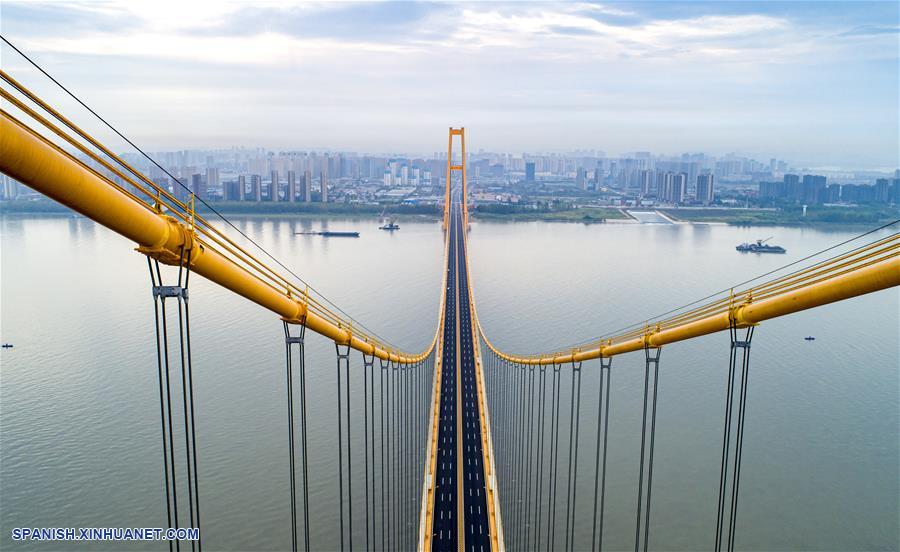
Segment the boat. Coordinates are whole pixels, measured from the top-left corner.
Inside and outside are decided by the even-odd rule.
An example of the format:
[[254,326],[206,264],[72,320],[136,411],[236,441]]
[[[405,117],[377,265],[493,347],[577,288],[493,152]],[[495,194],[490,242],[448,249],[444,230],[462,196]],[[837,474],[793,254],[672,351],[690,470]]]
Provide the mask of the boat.
[[379,227],[380,230],[384,230],[389,231],[399,230],[400,226],[391,221],[389,223]]
[[13,348],[13,345],[8,343],[4,343],[3,345],[2,343],[2,348],[6,349],[10,348]]
[[804,340],[809,341],[814,341],[815,339],[815,337],[811,336],[808,336],[804,337]]
[[359,238],[359,232],[349,231],[314,231],[312,232],[294,232],[294,235],[317,235],[325,237],[348,237]]
[[744,243],[736,247],[736,250],[740,252],[767,253],[777,253],[781,254],[786,253],[786,249],[780,246],[774,245],[769,245],[765,243],[773,237],[771,237],[764,239],[759,239],[754,243]]

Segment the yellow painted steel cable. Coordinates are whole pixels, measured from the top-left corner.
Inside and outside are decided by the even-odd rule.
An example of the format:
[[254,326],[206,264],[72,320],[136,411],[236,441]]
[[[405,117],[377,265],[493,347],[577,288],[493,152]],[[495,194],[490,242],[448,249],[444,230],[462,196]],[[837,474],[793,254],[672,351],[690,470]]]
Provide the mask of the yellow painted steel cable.
[[[111,181],[105,178],[98,177],[95,170],[85,168],[84,164],[79,161],[42,136],[29,129],[25,126],[11,118],[3,116],[9,123],[21,126],[21,131],[26,131],[32,137],[26,140],[26,135],[19,131],[15,130],[15,126],[8,126],[4,124],[5,131],[4,138],[6,142],[4,148],[14,148],[6,152],[11,154],[15,151],[14,157],[5,157],[7,163],[3,166],[10,167],[9,163],[17,164],[18,170],[27,167],[41,166],[40,162],[37,166],[33,163],[24,165],[20,165],[24,159],[16,156],[27,155],[58,155],[61,160],[53,160],[53,164],[66,163],[76,164],[95,178],[96,182],[116,190],[116,193],[121,193],[115,186],[111,186]],[[379,357],[383,354],[390,354],[395,361],[408,362],[413,362],[420,357],[404,356],[395,348],[385,349],[377,346],[379,340],[369,339],[368,346],[361,345],[358,336],[354,335],[352,340],[355,348],[363,347],[364,351],[368,352],[372,346],[383,351],[388,351],[388,353],[378,353]],[[158,216],[146,203],[134,200],[132,196],[123,194],[123,198],[127,198],[127,200],[146,213],[152,218]],[[21,148],[29,148],[37,145],[39,143],[43,143],[46,149],[42,150],[39,148],[30,153],[25,153],[28,151]],[[341,339],[343,340],[347,339],[348,331],[344,329],[345,333]],[[72,189],[64,193],[67,197],[72,195]],[[342,335],[329,332],[333,339],[337,339],[336,335]],[[212,251],[208,244],[204,246]],[[38,142],[29,142],[29,140],[37,140]],[[211,261],[216,263],[214,256]],[[348,327],[352,328],[352,324],[348,324]],[[319,331],[315,327],[313,331]],[[63,163],[62,159],[68,160]],[[93,187],[99,184],[92,184]],[[277,293],[284,293],[282,290]],[[424,354],[430,351],[431,347]],[[296,297],[291,299],[296,301]]]
[[[864,237],[897,224],[900,220],[895,220],[849,239],[770,271],[745,281],[682,306],[668,311],[647,319],[643,322],[636,323],[613,331],[604,333],[603,335],[616,335],[634,329],[643,329],[649,321],[660,320],[664,316],[675,313],[692,306],[725,293],[733,292],[734,288],[742,286],[796,265]],[[606,338],[596,338],[573,345],[569,348],[594,346],[601,341],[605,342]],[[861,247],[866,248],[894,239],[894,235],[883,239]],[[820,264],[830,262],[831,258],[817,263],[814,267]],[[848,253],[851,254],[857,252],[860,248],[855,248]],[[726,297],[719,300],[727,301],[730,297]],[[789,273],[783,277],[790,277],[793,273]],[[684,315],[692,311],[684,311]]]
[[[116,156],[51,107],[31,93],[0,69],[0,76],[9,83],[56,118],[74,130],[86,140],[155,190],[155,194],[100,158],[58,127],[54,125],[6,91],[2,89],[3,97],[55,134],[63,139],[96,162],[146,195],[148,200],[165,207],[183,221],[194,226],[195,230],[215,242],[277,288],[285,288],[290,296],[292,288],[298,297],[306,298],[308,309],[340,328],[345,329],[356,335],[366,342],[399,353],[397,349],[386,345],[382,339],[364,333],[356,332],[353,328],[362,326],[353,320],[345,320],[326,307],[319,299],[303,290],[264,265],[216,228],[201,217],[186,213],[187,206],[162,188]],[[127,189],[89,167],[79,160],[75,161],[149,210],[155,210]]]
[[[141,173],[126,163],[55,110],[37,97],[0,68],[0,77],[47,111],[119,164],[155,188],[162,196],[162,192],[184,209],[188,207],[169,194],[167,190],[163,190]],[[171,177],[175,182],[183,187],[187,188],[181,181],[173,176],[89,107],[0,34],[0,38],[85,108],[154,164]],[[225,217],[201,199],[202,203],[284,269],[315,292],[306,282],[274,257],[252,239],[241,231]],[[351,316],[349,321],[342,321],[339,316],[329,313],[325,316],[335,321],[340,322],[339,327],[348,328],[354,325]],[[200,217],[192,213],[193,217],[230,241],[230,239]],[[355,325],[364,329],[377,338],[368,340],[376,343],[385,341],[358,322]],[[320,297],[346,315],[344,311],[319,293]],[[318,305],[322,306],[318,300],[313,302]],[[309,301],[310,297],[307,291],[306,296]],[[253,256],[245,252],[249,256],[255,260]]]
[[899,279],[895,273],[900,248],[899,233],[887,237],[789,274],[702,306],[668,319],[643,323],[632,330],[597,339],[571,348],[543,354],[517,356],[503,353],[489,341],[479,321],[479,330],[489,347],[502,357],[519,362],[547,364],[566,356],[572,356],[590,351],[593,358],[601,355],[604,347],[634,339],[645,339],[660,331],[675,329],[694,323],[699,323],[712,316],[726,314],[738,307],[768,299],[778,299],[817,285],[839,280],[866,269],[876,269],[888,278],[886,287],[896,286]]

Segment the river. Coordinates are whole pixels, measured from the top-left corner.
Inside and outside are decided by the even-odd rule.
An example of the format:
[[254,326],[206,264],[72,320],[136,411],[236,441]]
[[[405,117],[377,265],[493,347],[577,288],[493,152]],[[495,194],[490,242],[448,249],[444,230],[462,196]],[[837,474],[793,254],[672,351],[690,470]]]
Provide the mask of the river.
[[[86,543],[11,543],[12,527],[136,527],[165,525],[152,303],[146,261],[126,240],[84,218],[9,215],[0,218],[1,340],[15,345],[0,354],[0,549],[85,549]],[[763,323],[754,335],[736,549],[881,550],[898,548],[900,489],[900,337],[900,292],[891,290]],[[470,263],[479,317],[493,342],[513,352],[529,352],[577,342],[666,311],[852,237],[858,231],[665,224],[606,224],[472,222],[470,234]],[[196,277],[190,285],[203,537],[207,550],[287,549],[290,545],[282,326],[275,316]],[[234,218],[236,224],[352,315],[405,349],[416,350],[429,343],[436,325],[442,257],[440,224],[404,222],[396,233],[379,231],[375,220]],[[714,538],[728,349],[726,334],[665,347],[661,357],[650,548],[676,550],[710,549]],[[604,549],[633,548],[644,357],[632,353],[613,361]],[[337,489],[334,397],[336,391],[334,345],[312,335],[308,346],[312,542],[316,549],[336,548]],[[589,362],[584,369],[576,549],[589,548],[598,365]],[[734,245],[771,234],[787,255],[739,254]],[[364,542],[361,465],[355,473],[355,543]],[[326,228],[361,232],[360,239],[293,235]],[[135,543],[127,549],[164,549],[157,543]],[[91,543],[90,548],[117,549],[123,546]],[[361,422],[353,444],[361,448]]]

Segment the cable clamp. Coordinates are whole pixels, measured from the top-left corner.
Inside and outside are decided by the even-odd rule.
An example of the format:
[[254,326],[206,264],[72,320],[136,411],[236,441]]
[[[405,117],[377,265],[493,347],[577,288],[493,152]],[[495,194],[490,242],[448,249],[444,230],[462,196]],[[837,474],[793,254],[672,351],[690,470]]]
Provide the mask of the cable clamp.
[[184,299],[188,299],[188,289],[180,286],[153,286],[152,291],[154,298],[161,297],[159,298],[175,297]]

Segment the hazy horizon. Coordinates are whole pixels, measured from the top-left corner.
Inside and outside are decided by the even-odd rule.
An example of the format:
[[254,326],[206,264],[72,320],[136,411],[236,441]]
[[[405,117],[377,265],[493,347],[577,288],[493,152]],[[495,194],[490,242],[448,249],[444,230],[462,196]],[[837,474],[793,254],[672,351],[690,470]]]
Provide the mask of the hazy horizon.
[[[248,148],[425,153],[445,150],[447,126],[466,126],[470,151],[561,152],[600,150],[612,157],[636,150],[667,156],[700,151],[717,157],[730,153],[766,160],[773,156],[799,167],[889,171],[900,165],[898,21],[900,8],[896,2],[852,3],[453,3],[328,3],[20,2],[3,2],[2,33],[147,150]],[[2,67],[54,103],[62,97],[4,44]]]

